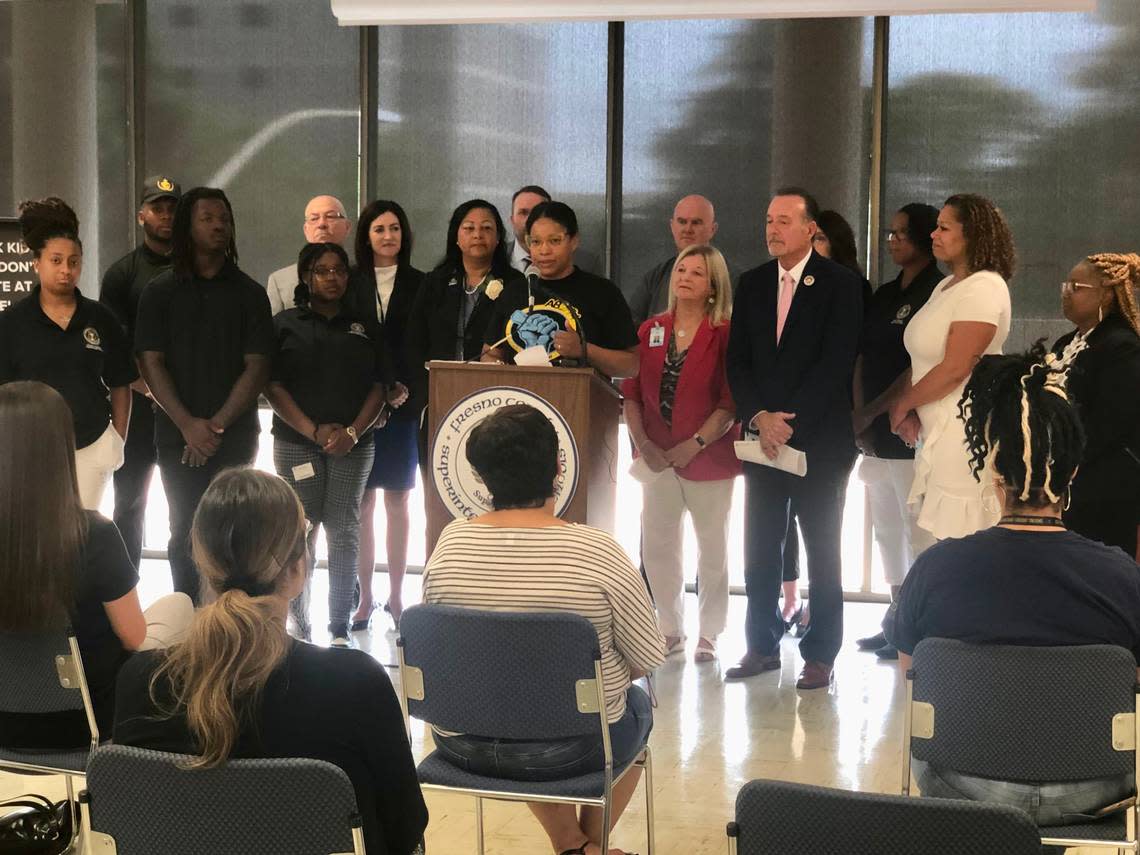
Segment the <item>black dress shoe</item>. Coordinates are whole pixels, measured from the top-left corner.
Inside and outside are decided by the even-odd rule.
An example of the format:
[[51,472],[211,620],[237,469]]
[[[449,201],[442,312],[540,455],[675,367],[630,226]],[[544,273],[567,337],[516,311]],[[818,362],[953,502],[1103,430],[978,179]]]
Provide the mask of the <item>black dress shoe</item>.
[[365,619],[352,621],[350,628],[352,632],[366,631],[371,629],[373,615],[377,608],[377,604],[374,602],[371,610]]
[[725,679],[740,679],[755,676],[767,671],[778,670],[782,665],[779,653],[769,656],[764,656],[749,652],[740,661],[737,665],[730,668],[725,672]]
[[888,645],[884,633],[880,632],[877,635],[859,639],[855,642],[860,650],[869,651],[876,651]]
[[892,644],[887,644],[875,651],[876,656],[881,660],[898,660],[898,650]]
[[784,621],[785,628],[785,632],[789,632],[799,626],[801,620],[802,620],[804,608],[802,602],[789,619]]

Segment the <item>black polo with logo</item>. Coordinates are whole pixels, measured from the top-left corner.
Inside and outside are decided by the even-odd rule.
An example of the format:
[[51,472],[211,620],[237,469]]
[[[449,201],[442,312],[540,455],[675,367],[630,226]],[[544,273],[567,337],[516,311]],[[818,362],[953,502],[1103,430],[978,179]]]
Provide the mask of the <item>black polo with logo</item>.
[[28,297],[0,314],[0,384],[17,380],[36,380],[50,385],[62,395],[72,410],[77,448],[82,448],[96,441],[107,429],[111,413],[109,389],[127,386],[138,377],[136,365],[119,321],[108,308],[76,292],[77,308],[65,330],[43,313],[40,303],[41,286],[37,285]]
[[[298,307],[281,311],[273,319],[277,341],[271,380],[281,384],[289,393],[303,413],[317,424],[330,423],[349,425],[355,420],[374,383],[392,383],[393,371],[377,321],[344,311],[330,319],[308,308]],[[312,444],[311,438],[302,436],[274,414],[272,432],[275,437],[294,443]],[[360,438],[372,442],[369,433]]]
[[[211,419],[222,406],[245,369],[246,354],[271,357],[275,349],[269,301],[264,288],[229,261],[211,280],[196,275],[185,278],[177,277],[172,269],[160,274],[147,285],[140,300],[136,322],[134,348],[136,353],[157,352],[164,354],[166,367],[181,402],[195,418]],[[183,445],[182,433],[161,408],[156,414],[156,446],[165,447]],[[256,403],[227,427],[226,438],[255,436],[259,431]]]

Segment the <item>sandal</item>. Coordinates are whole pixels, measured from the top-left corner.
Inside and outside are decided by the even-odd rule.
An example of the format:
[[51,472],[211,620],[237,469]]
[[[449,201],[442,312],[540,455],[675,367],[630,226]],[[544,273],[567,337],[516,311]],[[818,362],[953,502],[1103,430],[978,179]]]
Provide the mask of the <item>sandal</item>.
[[715,661],[717,657],[715,641],[701,636],[694,654],[694,662],[698,664]]
[[666,658],[678,653],[683,653],[686,640],[685,636],[666,637],[665,654]]

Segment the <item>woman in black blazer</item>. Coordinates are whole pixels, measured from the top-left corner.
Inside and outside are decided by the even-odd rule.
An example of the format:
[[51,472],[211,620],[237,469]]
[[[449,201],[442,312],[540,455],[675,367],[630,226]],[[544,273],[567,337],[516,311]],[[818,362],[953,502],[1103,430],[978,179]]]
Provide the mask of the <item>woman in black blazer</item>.
[[383,329],[384,339],[390,349],[396,382],[388,391],[387,423],[383,412],[375,432],[375,458],[361,505],[358,576],[361,598],[352,622],[352,631],[368,630],[375,605],[372,594],[372,579],[375,561],[374,517],[377,489],[383,490],[387,526],[386,547],[390,592],[385,608],[397,625],[402,611],[402,582],[406,571],[409,522],[408,498],[414,486],[418,460],[417,413],[408,402],[413,372],[405,357],[405,345],[413,303],[422,287],[424,274],[410,265],[413,237],[405,210],[397,203],[389,200],[374,200],[360,213],[355,240],[355,264],[348,299],[357,313],[374,315]]
[[[510,266],[510,256],[503,241],[504,229],[500,214],[492,204],[482,199],[472,199],[458,206],[453,213],[448,226],[444,258],[426,277],[412,309],[406,346],[406,355],[412,371],[411,406],[419,416],[427,406],[428,374],[425,365],[429,360],[473,360],[479,357],[494,302],[508,284],[524,281],[522,275]],[[426,416],[421,416],[421,456],[426,449]]]
[[1137,530],[1140,525],[1140,393],[1140,323],[1134,290],[1140,285],[1140,254],[1101,253],[1088,256],[1072,269],[1062,287],[1062,312],[1077,328],[1057,341],[1053,351],[1059,354],[1078,336],[1085,338],[1086,348],[1077,356],[1070,373],[1067,390],[1078,411],[1086,436],[1086,445],[1063,516],[1067,527],[1086,537],[1122,548],[1130,557],[1137,558]]

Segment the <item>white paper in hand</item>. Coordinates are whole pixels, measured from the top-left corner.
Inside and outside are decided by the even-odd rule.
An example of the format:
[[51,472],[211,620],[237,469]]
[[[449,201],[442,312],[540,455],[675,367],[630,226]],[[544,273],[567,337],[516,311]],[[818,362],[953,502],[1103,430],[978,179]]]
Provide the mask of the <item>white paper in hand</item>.
[[516,353],[514,359],[516,365],[523,366],[537,366],[550,367],[549,356],[545,348],[540,345],[534,345]]
[[633,462],[629,470],[629,474],[640,483],[644,485],[650,484],[654,482],[662,476],[666,470],[659,472],[654,472],[648,465],[643,457],[637,457]]
[[743,461],[772,467],[802,477],[806,475],[807,469],[806,453],[785,445],[779,448],[776,459],[772,460],[764,453],[761,442],[754,441],[735,441],[734,446],[736,456]]

